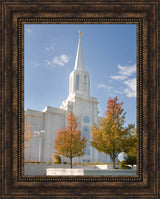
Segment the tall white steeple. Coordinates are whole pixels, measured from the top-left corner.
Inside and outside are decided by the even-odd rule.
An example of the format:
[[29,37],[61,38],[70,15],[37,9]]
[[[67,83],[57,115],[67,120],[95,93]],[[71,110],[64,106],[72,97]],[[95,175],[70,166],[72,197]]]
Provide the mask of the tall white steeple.
[[70,98],[73,94],[77,95],[76,94],[83,96],[90,96],[90,84],[89,75],[88,71],[86,71],[84,62],[82,46],[81,39],[81,33],[79,30],[79,41],[77,51],[76,57],[74,70],[73,71],[70,75],[69,86],[69,94]]
[[82,47],[81,40],[81,33],[79,29],[79,41],[78,46],[77,53],[76,57],[74,70],[85,70],[84,60]]

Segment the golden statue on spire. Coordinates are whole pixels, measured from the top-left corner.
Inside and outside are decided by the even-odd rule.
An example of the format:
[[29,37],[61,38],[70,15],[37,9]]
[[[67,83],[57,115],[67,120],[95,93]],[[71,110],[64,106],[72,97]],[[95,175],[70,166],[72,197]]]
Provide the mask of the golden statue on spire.
[[79,29],[79,37],[81,37],[81,31]]

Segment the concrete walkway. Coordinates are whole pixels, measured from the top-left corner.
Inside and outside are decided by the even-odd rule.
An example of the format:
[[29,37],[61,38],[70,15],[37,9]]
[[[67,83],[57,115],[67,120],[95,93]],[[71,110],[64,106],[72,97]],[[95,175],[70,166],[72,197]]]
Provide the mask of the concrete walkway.
[[136,174],[136,170],[134,169],[63,169],[53,168],[49,168],[47,169],[46,170],[46,175],[53,176],[69,175],[84,176],[101,176],[99,175],[108,176],[135,176]]

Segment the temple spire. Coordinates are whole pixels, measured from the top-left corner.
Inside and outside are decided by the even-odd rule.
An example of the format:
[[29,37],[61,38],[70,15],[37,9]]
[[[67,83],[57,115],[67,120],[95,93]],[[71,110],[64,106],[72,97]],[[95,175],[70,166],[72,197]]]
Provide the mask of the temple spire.
[[76,57],[74,70],[85,70],[85,68],[83,54],[82,46],[81,41],[81,32],[79,29],[79,41],[77,50],[77,54]]

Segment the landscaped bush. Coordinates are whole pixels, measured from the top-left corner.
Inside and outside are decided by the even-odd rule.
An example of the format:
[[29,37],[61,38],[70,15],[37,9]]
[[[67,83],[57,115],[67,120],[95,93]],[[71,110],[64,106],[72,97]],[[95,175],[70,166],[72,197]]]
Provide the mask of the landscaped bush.
[[51,161],[48,161],[48,164],[51,164]]
[[67,164],[67,162],[63,162],[63,164]]
[[78,165],[82,164],[80,163],[80,162],[76,164]]
[[133,168],[134,163],[135,165],[137,160],[136,156],[132,156],[128,155],[124,158],[125,163],[128,165],[132,165]]
[[120,163],[120,169],[130,169],[130,166],[129,168],[128,163],[127,165],[125,160],[121,162]]
[[136,162],[136,157],[128,156],[126,157],[125,157],[123,161],[119,163],[120,167],[120,169],[131,169],[131,167],[127,165],[132,165],[133,166]]
[[121,161],[120,164],[120,169],[124,169],[127,165],[126,165],[125,161]]
[[52,156],[53,160],[53,163],[56,164],[61,164],[61,157],[57,155],[53,154]]

